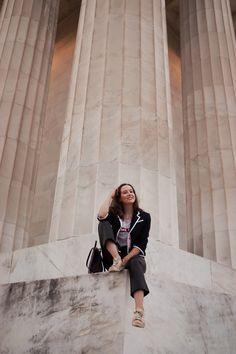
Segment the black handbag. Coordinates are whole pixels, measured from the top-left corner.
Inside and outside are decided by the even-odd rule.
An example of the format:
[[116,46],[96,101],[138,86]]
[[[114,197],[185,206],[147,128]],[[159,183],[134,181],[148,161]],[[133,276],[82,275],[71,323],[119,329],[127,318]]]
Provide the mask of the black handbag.
[[97,242],[96,240],[94,245],[89,252],[86,262],[86,266],[88,269],[88,273],[92,273],[103,272],[104,270],[103,260],[102,255],[101,249],[97,247]]

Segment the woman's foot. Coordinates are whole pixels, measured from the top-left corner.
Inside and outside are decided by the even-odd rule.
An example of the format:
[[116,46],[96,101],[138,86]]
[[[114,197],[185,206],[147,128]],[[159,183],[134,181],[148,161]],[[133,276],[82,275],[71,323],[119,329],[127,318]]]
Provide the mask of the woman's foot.
[[122,261],[120,257],[121,256],[116,256],[118,257],[113,258],[113,263],[111,267],[109,268],[109,272],[118,272],[123,270],[124,268],[123,262]]
[[139,309],[137,308],[134,312],[132,323],[133,326],[141,328],[144,328],[145,324],[144,317],[144,311],[143,309]]

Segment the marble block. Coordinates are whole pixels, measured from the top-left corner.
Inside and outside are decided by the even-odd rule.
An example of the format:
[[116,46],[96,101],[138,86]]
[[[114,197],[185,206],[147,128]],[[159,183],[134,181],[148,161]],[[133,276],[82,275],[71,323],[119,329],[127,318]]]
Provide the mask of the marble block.
[[223,265],[221,265],[215,262],[211,262],[211,266],[212,284],[212,288],[214,291],[223,292],[229,294],[236,294],[236,272],[235,270],[230,268]]
[[158,273],[164,277],[173,279],[177,281],[196,286],[207,288],[211,289],[211,280],[210,261],[206,259],[181,250],[152,239],[150,239],[147,250],[147,262],[148,268],[150,273],[154,274]]
[[120,273],[107,273],[38,281],[28,283],[24,282],[0,286],[0,311],[1,321],[5,325],[0,327],[0,352],[11,354],[40,353],[55,354],[73,353],[80,354],[84,353],[91,354],[164,354],[168,353],[175,354],[183,353],[234,354],[236,345],[235,327],[236,323],[236,297],[180,283],[152,274],[147,275],[150,293],[145,299],[145,319],[146,325],[144,329],[136,328],[131,325],[133,306],[133,302],[129,294],[128,271]]
[[0,256],[0,284],[10,283],[9,282],[11,266],[12,257],[12,253],[2,253]]
[[125,316],[125,306],[127,279],[126,275],[109,274],[93,275],[69,278],[45,280],[28,283],[20,283],[0,286],[0,305],[1,321],[5,325],[0,327],[0,353],[18,354],[29,353],[46,353],[50,354],[75,353],[105,354],[111,353],[118,354],[122,353],[124,320]]
[[146,277],[150,290],[150,295],[146,297],[145,310],[146,325],[143,330],[139,330],[130,326],[130,319],[132,315],[132,305],[128,306],[126,314],[124,342],[124,346],[123,353],[128,354],[132,353],[141,354],[164,354],[168,353],[175,354],[186,353],[197,354],[201,353],[216,354],[234,354],[236,346],[235,328],[236,322],[236,297],[207,290],[166,279],[163,277],[152,274]]
[[[80,236],[19,250],[12,253],[0,255],[0,284],[12,283],[26,281],[31,281],[82,275],[87,274],[86,259],[90,249],[98,238],[97,234],[86,234]],[[146,261],[147,263],[147,274],[160,276],[174,281],[201,288],[212,290],[216,292],[231,294],[236,296],[236,270],[206,259],[181,250],[165,244],[150,237],[147,249]]]
[[150,238],[147,249],[147,255],[146,257],[148,273],[153,275],[157,274],[167,279],[171,279],[178,282],[206,289],[229,294],[236,295],[236,270],[232,268],[228,267],[201,257],[165,244]]
[[[91,247],[93,247],[96,237],[93,233],[88,235],[82,235],[79,237],[74,237],[67,239],[37,246],[27,248],[15,251],[12,256],[12,262],[9,277],[9,282],[11,283],[23,281],[29,281],[62,277],[79,275],[87,273],[86,262],[86,258]],[[8,282],[0,279],[0,283],[4,283]]]

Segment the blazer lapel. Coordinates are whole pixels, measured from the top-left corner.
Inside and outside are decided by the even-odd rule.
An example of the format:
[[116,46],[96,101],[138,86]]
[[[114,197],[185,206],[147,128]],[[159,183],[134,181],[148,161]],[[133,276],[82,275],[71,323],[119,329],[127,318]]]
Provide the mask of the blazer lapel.
[[132,219],[130,229],[129,233],[130,232],[131,234],[131,232],[134,228],[137,223],[139,222],[140,218],[140,211],[136,212],[135,212]]

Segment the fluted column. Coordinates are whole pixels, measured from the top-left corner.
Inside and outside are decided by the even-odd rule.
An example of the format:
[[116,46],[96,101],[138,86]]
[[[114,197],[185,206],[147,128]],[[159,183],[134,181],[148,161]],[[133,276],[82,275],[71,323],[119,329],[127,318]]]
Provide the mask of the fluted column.
[[47,87],[48,71],[50,65],[55,33],[57,14],[59,1],[39,0],[8,0],[3,3],[0,24],[0,108],[0,230],[0,248],[3,252],[26,246],[28,238],[28,224],[32,198],[34,178],[37,166],[37,148],[42,128],[42,123],[45,95]]
[[56,189],[50,235],[51,240],[69,237],[96,231],[97,225],[96,214],[100,204],[110,190],[122,182],[133,183],[141,197],[141,205],[152,214],[152,231],[154,236],[170,244],[178,244],[175,182],[172,153],[172,121],[170,105],[169,71],[168,66],[166,25],[165,18],[165,2],[161,0],[118,0],[114,1],[104,0],[86,0],[82,2],[67,111]]
[[217,261],[224,264],[236,267],[236,220],[235,216],[236,206],[236,58],[235,39],[229,1],[225,0],[209,1],[205,0],[181,1],[181,41],[183,81],[183,95],[185,130],[185,142],[187,194],[189,250],[195,253]]

